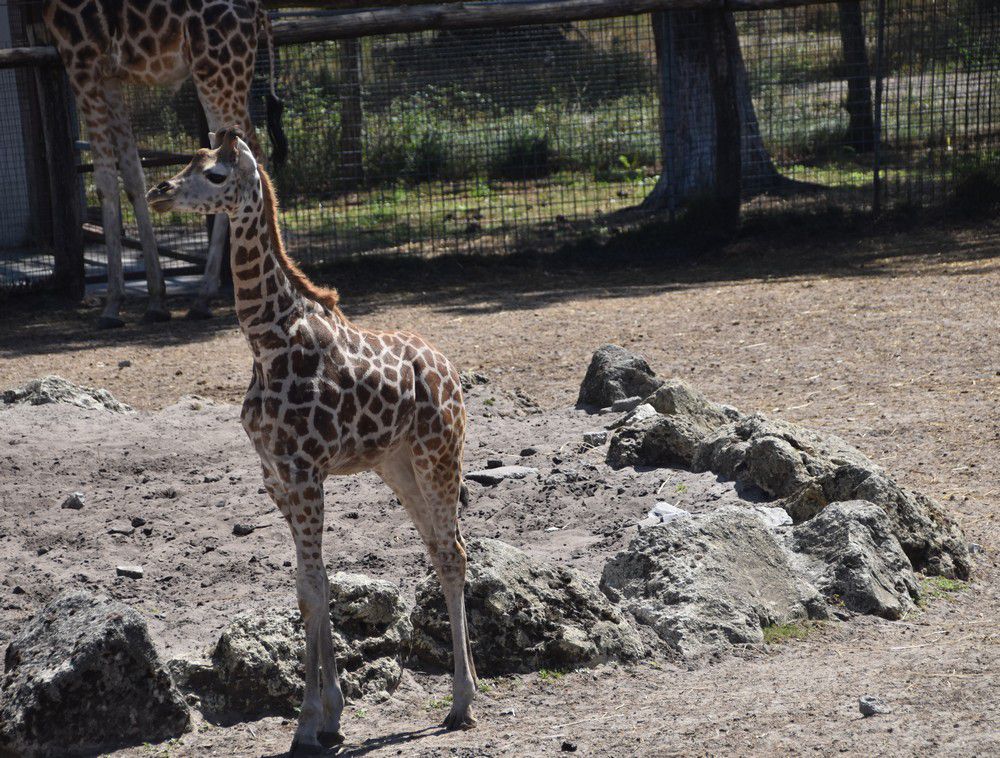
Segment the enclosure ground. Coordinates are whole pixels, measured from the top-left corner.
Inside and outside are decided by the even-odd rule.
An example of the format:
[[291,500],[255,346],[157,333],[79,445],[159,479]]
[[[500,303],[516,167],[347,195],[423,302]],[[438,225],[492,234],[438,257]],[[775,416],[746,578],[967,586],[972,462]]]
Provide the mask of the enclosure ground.
[[[447,260],[433,266],[373,263],[334,271],[348,314],[368,326],[419,330],[446,351],[461,368],[481,371],[492,380],[475,402],[467,464],[479,464],[486,453],[515,458],[521,446],[545,443],[565,427],[533,428],[531,440],[508,433],[479,447],[489,397],[510,398],[519,390],[565,423],[592,350],[606,341],[644,353],[659,374],[681,376],[715,399],[838,434],[883,465],[903,484],[939,499],[980,546],[973,584],[959,593],[929,587],[929,606],[900,623],[866,619],[826,625],[793,640],[687,672],[665,663],[489,681],[481,699],[478,729],[452,735],[433,728],[443,717],[448,677],[413,673],[388,704],[351,704],[345,724],[349,755],[533,755],[558,753],[563,740],[573,741],[582,755],[706,753],[989,754],[1000,751],[1000,541],[997,470],[1000,441],[1000,224],[878,232],[859,240],[803,224],[779,234],[751,235],[695,264],[690,257],[649,260],[657,240],[645,240],[646,254],[614,259],[614,250],[584,254],[577,266],[566,256],[530,259]],[[154,504],[175,534],[176,578],[156,591],[170,603],[150,610],[154,634],[171,642],[170,654],[206,648],[223,619],[213,604],[234,602],[211,585],[224,580],[244,594],[254,585],[218,568],[203,544],[234,550],[260,549],[259,561],[276,564],[266,590],[292,603],[291,545],[253,480],[256,462],[236,427],[226,439],[171,420],[170,406],[189,393],[229,403],[239,402],[249,377],[249,355],[228,307],[214,321],[139,325],[140,303],[132,303],[129,327],[114,333],[92,334],[97,309],[13,302],[0,325],[0,388],[52,373],[108,390],[147,412],[150,438],[132,455],[160,462],[149,471],[152,481],[124,490],[129,474],[123,457],[94,455],[102,425],[39,426],[36,463],[29,472],[0,469],[5,512],[19,514],[6,533],[53,534],[66,526],[45,512],[67,489],[108,480],[81,546],[97,543],[116,502]],[[344,544],[326,546],[330,564],[391,578],[420,564],[416,539],[391,542],[395,521],[373,527],[344,513],[391,513],[391,497],[362,483],[330,511]],[[61,545],[63,565],[21,536],[5,539],[4,629],[22,619],[74,573],[72,543]],[[291,740],[293,724],[269,719],[227,728],[203,723],[177,743],[124,750],[127,755],[281,755]],[[214,505],[185,512],[160,490],[197,491],[224,459],[243,480],[212,483],[272,526],[234,549],[230,523],[236,515]],[[893,715],[861,720],[856,697],[864,694],[880,694],[893,705]],[[502,537],[553,558],[560,550],[510,526]],[[39,580],[14,597],[15,564]],[[489,514],[470,517],[482,531]],[[187,303],[173,302],[178,320]]]

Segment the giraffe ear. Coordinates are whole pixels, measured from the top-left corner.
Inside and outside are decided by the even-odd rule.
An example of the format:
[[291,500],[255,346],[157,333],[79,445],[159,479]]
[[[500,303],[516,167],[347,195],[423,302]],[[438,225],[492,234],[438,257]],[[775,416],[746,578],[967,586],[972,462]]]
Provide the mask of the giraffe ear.
[[239,134],[233,129],[224,129],[216,133],[216,137],[218,141],[218,160],[229,165],[235,165],[238,161],[240,152],[239,141]]
[[212,149],[218,148],[217,137],[217,133],[213,131],[208,133],[209,144]]

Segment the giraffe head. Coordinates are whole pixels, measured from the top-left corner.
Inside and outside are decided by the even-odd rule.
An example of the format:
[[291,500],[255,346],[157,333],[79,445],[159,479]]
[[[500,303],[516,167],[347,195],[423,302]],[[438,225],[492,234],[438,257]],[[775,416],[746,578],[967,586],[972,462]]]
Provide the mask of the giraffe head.
[[200,149],[181,172],[151,189],[145,197],[153,211],[164,212],[172,210],[197,212],[207,214],[237,212],[244,204],[246,199],[258,186],[260,180],[257,162],[240,129],[235,127],[211,134],[212,149]]

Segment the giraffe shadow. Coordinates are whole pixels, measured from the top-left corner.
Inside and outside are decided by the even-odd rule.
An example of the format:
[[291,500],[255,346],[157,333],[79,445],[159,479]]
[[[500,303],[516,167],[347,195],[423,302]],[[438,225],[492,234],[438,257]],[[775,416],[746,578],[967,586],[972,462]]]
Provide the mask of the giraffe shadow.
[[[384,735],[372,737],[359,744],[344,744],[330,748],[318,755],[330,758],[343,758],[364,756],[379,750],[394,746],[401,746],[426,737],[439,735],[448,732],[443,726],[430,726],[420,729],[398,731]],[[290,753],[282,752],[263,756],[260,758],[286,758]]]

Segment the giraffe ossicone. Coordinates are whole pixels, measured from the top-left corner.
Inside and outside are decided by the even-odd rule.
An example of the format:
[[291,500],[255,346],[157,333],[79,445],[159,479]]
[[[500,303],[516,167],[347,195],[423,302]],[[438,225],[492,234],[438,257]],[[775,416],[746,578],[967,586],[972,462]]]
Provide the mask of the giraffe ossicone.
[[472,704],[477,686],[464,609],[466,554],[458,523],[466,417],[459,375],[448,359],[418,335],[404,332],[378,333],[356,326],[340,311],[337,291],[319,288],[307,279],[285,252],[277,222],[277,205],[271,181],[236,128],[218,131],[213,149],[200,149],[183,171],[148,192],[149,205],[156,211],[180,210],[229,214],[237,318],[253,355],[253,376],[242,409],[242,423],[261,460],[266,489],[289,524],[295,544],[297,560],[296,587],[306,635],[305,692],[292,751],[305,754],[340,739],[340,720],[344,702],[335,664],[329,611],[329,585],[322,555],[324,508],[323,481],[329,476],[374,470],[397,495],[423,540],[443,588],[450,617],[454,657],[453,704],[444,725],[451,729],[473,726]]
[[[89,140],[94,168],[94,182],[100,200],[108,263],[108,293],[98,328],[121,327],[120,309],[124,295],[121,238],[113,231],[121,228],[118,170],[134,210],[143,254],[149,298],[145,321],[164,321],[170,319],[156,241],[145,197],[145,179],[121,88],[126,81],[151,85],[176,85],[191,75],[211,131],[235,122],[246,130],[246,138],[258,157],[262,156],[249,118],[248,101],[259,39],[266,40],[270,53],[269,127],[279,126],[270,112],[281,105],[274,92],[274,59],[270,25],[261,0],[44,0],[43,19],[64,63]],[[218,291],[220,270],[227,234],[226,215],[216,217],[199,293],[188,315],[197,318],[211,316],[210,301]],[[287,151],[279,127],[275,147],[276,161]]]

